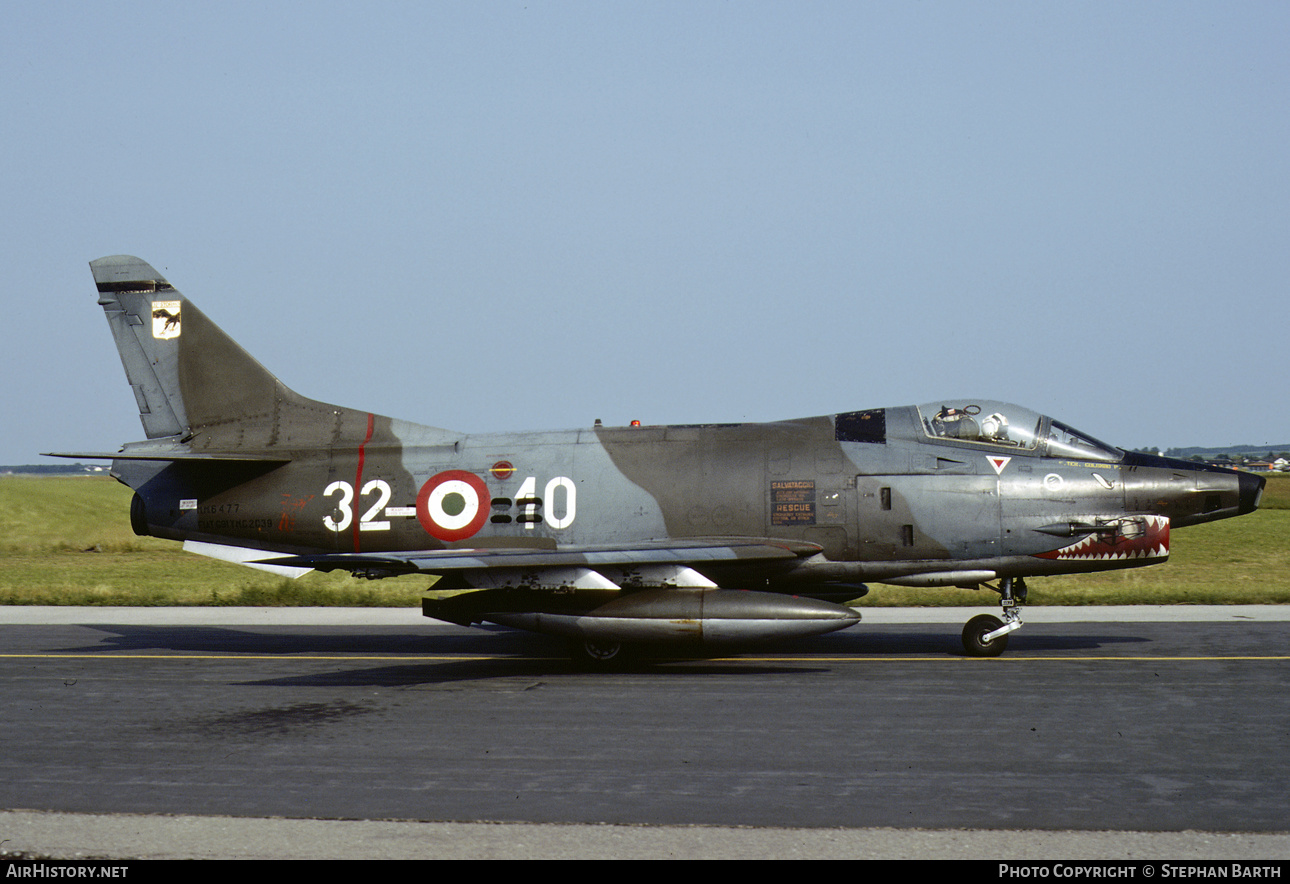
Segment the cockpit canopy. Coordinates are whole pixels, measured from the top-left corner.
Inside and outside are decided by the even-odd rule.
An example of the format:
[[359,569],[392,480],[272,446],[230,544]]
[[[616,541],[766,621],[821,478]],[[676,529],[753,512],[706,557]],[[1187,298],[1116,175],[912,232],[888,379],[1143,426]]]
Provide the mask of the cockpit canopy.
[[1014,404],[987,400],[945,400],[936,403],[917,406],[924,430],[930,438],[986,446],[995,449],[1029,452],[1049,456],[1114,462],[1121,460],[1122,452],[1060,422]]

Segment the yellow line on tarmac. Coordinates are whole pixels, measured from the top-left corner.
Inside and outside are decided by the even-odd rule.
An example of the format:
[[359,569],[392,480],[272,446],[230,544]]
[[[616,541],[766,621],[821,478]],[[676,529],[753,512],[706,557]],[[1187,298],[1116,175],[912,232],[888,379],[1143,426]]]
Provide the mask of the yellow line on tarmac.
[[867,656],[839,657],[769,657],[761,656],[754,658],[719,658],[729,662],[744,659],[754,659],[765,662],[946,662],[1158,662],[1258,661],[1290,661],[1290,656],[1278,655],[1262,655],[1170,656],[1004,656],[989,658],[973,657],[947,654],[942,656],[872,657]]
[[[733,657],[661,658],[657,662],[684,663],[737,663],[741,662],[772,663],[809,663],[970,662],[974,663],[1005,662],[1279,662],[1290,661],[1290,655],[1144,656],[1006,656],[982,658],[946,654],[934,656],[774,656],[752,655]],[[425,662],[458,661],[487,661],[510,662],[566,659],[555,654],[551,657],[447,654],[437,655],[302,655],[290,654],[268,655],[232,654],[128,654],[105,652],[64,654],[42,653],[14,654],[0,653],[0,659],[182,660],[328,661]]]
[[58,654],[0,654],[0,659],[28,659],[161,660],[259,660],[274,661],[303,660],[410,661],[545,659],[543,658],[514,658],[480,655],[403,656],[397,655],[373,656],[345,655],[248,655],[230,654],[214,655],[192,654],[123,654],[107,652],[101,653]]

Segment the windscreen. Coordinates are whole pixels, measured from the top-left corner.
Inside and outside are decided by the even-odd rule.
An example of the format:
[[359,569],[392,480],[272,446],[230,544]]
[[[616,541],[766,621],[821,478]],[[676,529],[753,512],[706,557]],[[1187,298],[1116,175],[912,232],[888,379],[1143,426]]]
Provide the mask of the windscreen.
[[1056,420],[1051,420],[1048,436],[1048,456],[1111,461],[1121,460],[1122,452],[1072,428]]

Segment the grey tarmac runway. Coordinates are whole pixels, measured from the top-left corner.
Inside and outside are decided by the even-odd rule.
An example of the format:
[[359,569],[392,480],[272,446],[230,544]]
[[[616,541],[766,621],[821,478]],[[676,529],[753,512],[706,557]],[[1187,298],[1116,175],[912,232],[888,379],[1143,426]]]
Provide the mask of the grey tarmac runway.
[[469,630],[426,620],[414,609],[224,609],[0,608],[0,679],[6,707],[0,729],[0,853],[56,857],[255,856],[291,857],[954,857],[991,859],[1166,858],[1290,859],[1290,703],[1284,689],[1290,661],[1290,607],[1030,608],[1003,658],[966,659],[957,634],[974,609],[866,609],[864,623],[842,633],[713,659],[663,661],[635,673],[576,673],[549,639],[503,630]]

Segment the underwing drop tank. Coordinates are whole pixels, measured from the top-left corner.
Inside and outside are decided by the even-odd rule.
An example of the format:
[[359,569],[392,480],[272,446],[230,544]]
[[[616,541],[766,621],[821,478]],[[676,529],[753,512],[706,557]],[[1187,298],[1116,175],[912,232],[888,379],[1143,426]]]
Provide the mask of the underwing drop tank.
[[533,593],[507,588],[467,593],[442,600],[423,599],[424,615],[464,625],[483,621],[566,638],[638,643],[668,643],[733,644],[821,635],[854,625],[861,619],[858,611],[829,601],[763,592],[720,589],[647,589],[631,592],[600,590],[548,594],[543,603],[535,607]]

